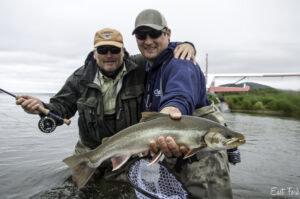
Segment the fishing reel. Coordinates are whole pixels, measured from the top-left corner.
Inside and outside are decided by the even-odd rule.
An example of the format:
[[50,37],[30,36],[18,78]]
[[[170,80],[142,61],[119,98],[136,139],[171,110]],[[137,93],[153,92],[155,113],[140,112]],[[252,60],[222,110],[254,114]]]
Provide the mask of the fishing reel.
[[43,117],[39,120],[38,125],[39,129],[44,133],[50,133],[54,131],[57,125],[55,120],[52,117],[46,116],[44,117]]
[[241,157],[240,152],[237,147],[232,149],[227,150],[228,160],[230,163],[234,165],[241,162]]

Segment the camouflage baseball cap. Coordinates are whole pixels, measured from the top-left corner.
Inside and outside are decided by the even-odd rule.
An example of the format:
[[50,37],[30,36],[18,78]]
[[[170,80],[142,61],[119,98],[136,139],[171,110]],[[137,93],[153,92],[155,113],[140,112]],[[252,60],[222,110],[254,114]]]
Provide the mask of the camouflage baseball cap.
[[133,34],[135,34],[135,31],[139,28],[145,26],[143,27],[148,27],[152,28],[156,30],[161,30],[167,27],[167,22],[165,18],[159,11],[152,9],[145,9],[147,10],[143,10],[136,18],[135,25],[135,27],[132,33]]

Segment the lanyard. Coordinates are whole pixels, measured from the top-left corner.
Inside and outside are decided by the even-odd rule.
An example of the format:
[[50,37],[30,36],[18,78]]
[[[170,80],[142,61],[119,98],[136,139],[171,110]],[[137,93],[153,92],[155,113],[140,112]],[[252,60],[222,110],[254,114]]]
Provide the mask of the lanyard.
[[[147,92],[145,104],[146,111],[150,111],[151,110],[152,102],[152,92],[151,92],[153,89],[153,84],[152,86],[151,81],[147,81],[147,88],[146,92]],[[148,75],[148,79],[149,77],[151,75]]]
[[[147,95],[146,96],[145,107],[146,111],[150,111],[151,110],[152,102],[152,98],[153,90],[155,82],[155,79],[154,79],[151,71],[150,70],[147,76],[147,80],[146,91]],[[162,64],[162,66],[160,68],[160,80],[159,84],[160,88],[160,97],[164,96],[163,95],[162,81],[163,69],[166,62],[165,60]],[[157,76],[158,75],[154,76],[157,77]],[[158,72],[157,70],[156,72]]]

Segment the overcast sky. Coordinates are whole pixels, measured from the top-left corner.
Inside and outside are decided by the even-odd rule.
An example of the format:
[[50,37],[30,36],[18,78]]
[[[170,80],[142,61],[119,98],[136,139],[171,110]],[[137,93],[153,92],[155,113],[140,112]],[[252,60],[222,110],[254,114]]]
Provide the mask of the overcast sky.
[[[195,44],[197,51],[197,60],[201,67],[202,71],[205,71],[205,54],[208,53],[209,61],[209,73],[227,74],[232,73],[300,73],[300,16],[299,18],[300,1],[296,0],[149,0],[145,1],[137,0],[102,1],[98,0],[53,0],[49,1],[37,0],[0,0],[0,88],[16,92],[54,92],[58,91],[66,79],[74,70],[82,65],[86,56],[93,48],[93,39],[95,32],[103,28],[108,27],[120,30],[123,35],[126,49],[132,54],[139,53],[135,39],[131,34],[137,14],[145,9],[152,8],[162,11],[172,32],[171,41],[190,41]],[[300,87],[299,78],[294,78],[290,86],[296,86]],[[287,82],[291,80],[287,78],[278,79],[277,83]]]

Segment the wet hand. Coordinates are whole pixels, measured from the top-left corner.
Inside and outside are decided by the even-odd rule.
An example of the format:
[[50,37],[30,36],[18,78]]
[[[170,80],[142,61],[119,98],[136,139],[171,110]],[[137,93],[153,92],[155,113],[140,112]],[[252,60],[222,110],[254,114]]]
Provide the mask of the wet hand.
[[31,96],[26,95],[16,96],[16,103],[17,105],[21,105],[25,112],[32,114],[37,114],[42,113],[39,111],[39,107],[44,107],[42,103],[38,98]]
[[182,115],[181,111],[178,108],[169,106],[168,107],[164,107],[160,112],[160,113],[169,114],[171,118],[172,119],[177,120],[181,119]]
[[160,136],[159,138],[158,136],[157,144],[154,140],[149,143],[150,151],[156,154],[160,151],[167,157],[169,158],[172,157],[179,157],[183,154],[186,154],[188,151],[187,147],[178,145],[172,137],[168,136],[166,138],[162,136]]
[[[150,141],[149,146],[151,152],[155,154],[156,154],[160,151],[167,157],[179,157],[183,154],[187,153],[188,149],[184,146],[182,146],[178,145],[172,137],[168,136],[166,138],[162,136],[159,136],[156,143],[156,141]],[[160,113],[169,114],[171,118],[172,119],[177,120],[181,119],[182,115],[181,111],[177,108],[176,107],[168,106],[169,107],[164,107],[160,112]]]
[[191,44],[187,43],[183,43],[179,45],[175,48],[174,52],[174,56],[176,59],[180,59],[179,58],[183,60],[185,59],[189,61],[190,60],[192,59],[194,64],[195,65],[196,65],[195,50],[193,46]]

